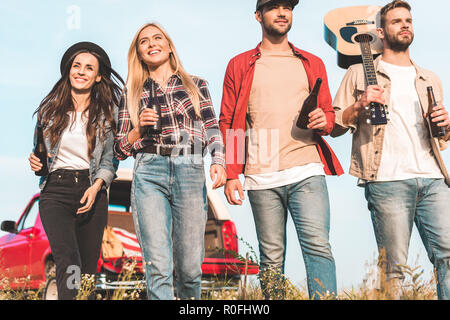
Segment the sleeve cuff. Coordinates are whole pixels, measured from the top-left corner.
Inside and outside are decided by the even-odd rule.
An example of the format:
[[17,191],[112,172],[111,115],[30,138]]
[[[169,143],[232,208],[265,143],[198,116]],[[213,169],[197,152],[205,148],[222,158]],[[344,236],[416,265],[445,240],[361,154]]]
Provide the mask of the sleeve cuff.
[[113,180],[115,174],[109,170],[100,168],[97,172],[93,180],[95,181],[97,179],[102,179],[105,183],[105,184],[108,189]]

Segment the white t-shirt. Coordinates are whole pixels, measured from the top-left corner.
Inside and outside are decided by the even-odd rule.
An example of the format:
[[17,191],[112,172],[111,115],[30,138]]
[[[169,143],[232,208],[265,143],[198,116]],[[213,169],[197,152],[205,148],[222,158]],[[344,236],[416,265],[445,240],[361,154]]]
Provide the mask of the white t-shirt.
[[53,166],[52,171],[59,169],[80,170],[89,169],[90,163],[88,155],[88,143],[86,135],[86,130],[87,116],[83,116],[82,112],[76,112],[76,116],[73,122],[73,115],[70,113],[70,120],[67,128],[63,131],[60,144],[60,147]]
[[420,177],[425,178],[444,178],[433,155],[431,145],[429,141],[429,134],[424,122],[424,117],[415,85],[416,73],[414,66],[398,66],[387,63],[381,60],[380,62],[387,73],[391,81],[391,95],[388,107],[390,120],[386,126],[381,159],[377,177],[377,181],[391,181],[402,180]]
[[245,177],[243,189],[246,190],[261,190],[274,188],[283,186],[298,182],[316,175],[325,175],[324,169],[324,165],[321,163],[310,163],[305,165],[293,167],[275,172],[266,173],[250,175],[246,175]]

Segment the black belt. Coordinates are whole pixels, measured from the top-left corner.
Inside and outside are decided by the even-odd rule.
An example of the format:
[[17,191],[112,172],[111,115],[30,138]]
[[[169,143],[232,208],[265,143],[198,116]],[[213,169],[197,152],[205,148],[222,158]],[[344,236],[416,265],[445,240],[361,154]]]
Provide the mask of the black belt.
[[90,176],[89,169],[78,170],[66,169],[58,169],[56,170],[51,172],[48,177],[49,181],[51,180],[65,178],[73,178],[75,182],[79,183],[78,182],[78,178],[88,178],[89,180]]
[[[174,156],[183,155],[194,154],[198,154],[193,146],[185,146],[187,147],[180,146],[168,147],[157,145],[150,145],[138,150],[137,153],[141,152],[146,153],[157,154],[163,156]],[[135,158],[136,154],[134,154]],[[202,154],[202,150],[201,153],[199,154]]]
[[51,172],[50,175],[66,175],[83,176],[89,176],[89,169],[76,170],[74,169],[58,169],[56,170]]

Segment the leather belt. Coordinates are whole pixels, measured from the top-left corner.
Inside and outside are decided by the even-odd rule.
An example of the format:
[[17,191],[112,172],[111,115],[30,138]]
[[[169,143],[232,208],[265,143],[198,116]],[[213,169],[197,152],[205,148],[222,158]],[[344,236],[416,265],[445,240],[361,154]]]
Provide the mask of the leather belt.
[[[180,146],[168,147],[157,145],[150,145],[138,150],[137,153],[141,152],[146,153],[157,154],[163,156],[175,156],[192,154],[196,154],[193,146],[185,146],[187,147]],[[135,158],[135,153],[134,156]]]

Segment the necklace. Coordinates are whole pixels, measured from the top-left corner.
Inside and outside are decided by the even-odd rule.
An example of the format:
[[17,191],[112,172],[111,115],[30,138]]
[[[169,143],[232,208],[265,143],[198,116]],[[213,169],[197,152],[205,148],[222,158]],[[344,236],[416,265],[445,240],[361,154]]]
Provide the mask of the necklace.
[[152,76],[152,79],[162,87],[166,87],[165,86],[170,78],[173,74],[174,73],[169,73],[171,74],[167,74],[162,79],[158,79],[155,77],[154,79]]

